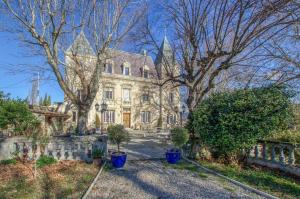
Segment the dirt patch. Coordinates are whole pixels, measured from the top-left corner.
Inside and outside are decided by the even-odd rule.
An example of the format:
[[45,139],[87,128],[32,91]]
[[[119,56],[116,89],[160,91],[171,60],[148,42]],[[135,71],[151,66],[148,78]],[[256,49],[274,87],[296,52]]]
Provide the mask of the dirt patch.
[[61,161],[55,164],[49,165],[37,170],[37,177],[34,179],[34,165],[32,161],[24,164],[20,162],[14,165],[0,165],[0,178],[1,182],[0,189],[0,198],[31,198],[35,199],[40,198],[80,198],[81,196],[88,187],[99,170],[100,169],[92,164],[87,164],[80,161],[73,161]]

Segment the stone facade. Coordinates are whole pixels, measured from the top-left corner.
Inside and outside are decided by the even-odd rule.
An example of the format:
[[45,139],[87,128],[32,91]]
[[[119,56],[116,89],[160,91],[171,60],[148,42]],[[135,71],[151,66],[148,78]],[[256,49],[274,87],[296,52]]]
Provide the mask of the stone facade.
[[[162,87],[158,86],[158,81],[162,81],[165,74],[163,64],[163,56],[170,58],[171,48],[167,38],[164,38],[160,51],[154,63],[151,57],[145,54],[138,54],[112,49],[109,50],[110,57],[106,59],[106,68],[104,69],[101,77],[99,90],[91,107],[88,117],[88,128],[105,129],[112,124],[122,124],[127,128],[145,130],[150,130],[159,127],[164,129],[172,127],[180,124],[180,96],[179,87],[173,87],[175,85],[167,84]],[[94,52],[82,31],[75,40],[69,51],[76,49],[76,53],[86,53],[82,58],[87,63],[85,76],[88,78],[92,75],[88,72],[93,70],[95,59]],[[67,52],[66,57],[66,63],[71,66],[66,71],[66,79],[74,91],[80,92],[80,82],[77,76],[72,71],[72,61]],[[100,106],[104,103],[107,104],[107,110],[103,112],[96,110],[96,103]],[[71,119],[75,124],[77,112],[75,108],[71,109],[73,116]],[[173,68],[178,74],[178,70],[175,64]],[[66,97],[65,104],[69,103]]]

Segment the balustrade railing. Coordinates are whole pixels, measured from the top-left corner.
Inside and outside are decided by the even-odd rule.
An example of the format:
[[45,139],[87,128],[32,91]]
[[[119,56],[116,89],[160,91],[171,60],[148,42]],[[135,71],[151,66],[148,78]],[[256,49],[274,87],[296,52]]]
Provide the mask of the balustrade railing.
[[83,137],[71,138],[73,137],[67,138],[55,138],[51,139],[49,143],[45,147],[44,149],[39,146],[41,145],[34,145],[30,140],[23,138],[15,139],[17,138],[7,138],[1,145],[1,149],[5,148],[7,150],[2,150],[0,154],[0,159],[8,159],[15,154],[19,154],[20,157],[23,157],[24,155],[28,156],[28,159],[32,159],[37,158],[42,154],[48,155],[53,157],[58,160],[77,160],[92,161],[92,150],[96,148],[101,149],[107,152],[107,136],[94,137],[96,136],[81,136]]
[[257,143],[250,151],[249,155],[248,162],[253,163],[272,168],[275,168],[300,176],[300,166],[297,162],[295,156],[295,151],[300,149],[300,144],[295,144],[282,142],[270,141],[263,141],[261,140],[257,142]]

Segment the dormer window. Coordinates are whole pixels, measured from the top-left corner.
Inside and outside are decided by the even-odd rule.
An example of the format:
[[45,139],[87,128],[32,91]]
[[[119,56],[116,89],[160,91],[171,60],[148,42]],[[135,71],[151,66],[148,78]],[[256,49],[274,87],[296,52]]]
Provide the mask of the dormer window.
[[113,67],[112,63],[107,63],[105,66],[105,72],[111,74],[113,73]]
[[145,69],[143,74],[144,78],[149,78],[149,71]]
[[129,76],[129,67],[128,66],[124,66],[123,69],[123,75]]
[[149,78],[149,67],[146,65],[142,67],[141,70],[141,76],[145,78]]
[[126,76],[129,76],[130,74],[130,64],[128,62],[124,62],[126,63],[123,63],[122,68],[122,74]]

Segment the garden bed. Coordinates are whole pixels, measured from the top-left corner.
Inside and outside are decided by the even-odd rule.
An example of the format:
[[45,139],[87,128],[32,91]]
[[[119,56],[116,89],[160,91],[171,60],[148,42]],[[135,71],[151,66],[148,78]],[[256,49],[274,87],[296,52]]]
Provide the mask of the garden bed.
[[271,170],[266,168],[251,166],[247,166],[243,167],[236,165],[226,165],[218,163],[205,161],[198,162],[205,167],[216,171],[230,178],[246,184],[252,187],[278,197],[281,198],[300,198],[300,180],[286,175],[278,171]]
[[66,161],[61,161],[57,163],[45,166],[37,169],[37,176],[35,179],[34,176],[33,163],[9,162],[0,164],[0,198],[29,198],[33,199],[46,198],[80,198],[84,193],[100,169],[92,164],[87,164],[80,161],[72,161],[68,160]]

